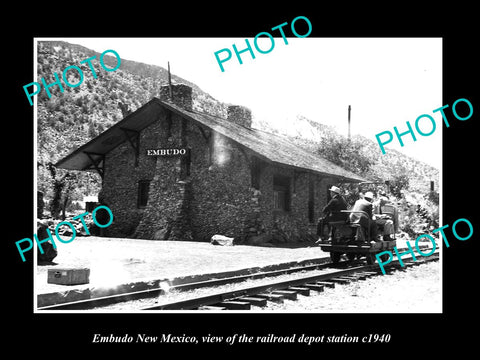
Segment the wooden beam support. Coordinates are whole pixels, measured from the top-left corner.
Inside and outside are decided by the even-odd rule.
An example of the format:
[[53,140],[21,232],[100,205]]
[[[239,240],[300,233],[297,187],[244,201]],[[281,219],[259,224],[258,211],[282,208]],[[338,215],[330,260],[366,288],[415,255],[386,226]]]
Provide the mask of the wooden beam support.
[[[83,151],[88,157],[91,162],[91,166],[89,167],[84,168],[87,169],[95,169],[101,177],[101,178],[103,182],[104,176],[104,175],[105,154],[96,153],[94,152]],[[100,156],[100,157],[96,159],[92,156]]]
[[120,128],[124,133],[128,141],[134,150],[135,158],[135,167],[139,166],[138,165],[138,161],[140,144],[140,132],[135,130],[134,130],[121,127]]

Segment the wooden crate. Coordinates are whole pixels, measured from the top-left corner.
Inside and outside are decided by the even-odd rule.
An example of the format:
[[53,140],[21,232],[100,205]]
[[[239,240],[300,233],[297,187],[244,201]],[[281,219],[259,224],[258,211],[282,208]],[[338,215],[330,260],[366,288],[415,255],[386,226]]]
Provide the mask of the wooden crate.
[[48,274],[47,283],[63,285],[74,285],[85,284],[89,283],[90,268],[55,268],[53,269],[48,269]]

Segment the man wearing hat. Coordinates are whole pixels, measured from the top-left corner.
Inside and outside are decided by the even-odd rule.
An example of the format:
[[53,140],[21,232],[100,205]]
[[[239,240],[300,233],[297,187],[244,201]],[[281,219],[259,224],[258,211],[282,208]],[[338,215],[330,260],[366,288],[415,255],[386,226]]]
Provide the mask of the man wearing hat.
[[[370,238],[376,240],[377,230],[376,225],[373,219],[373,215],[372,211],[373,207],[373,202],[374,194],[369,191],[365,193],[364,197],[357,200],[351,210],[353,211],[357,211],[350,214],[350,224],[360,224],[364,231],[365,237],[366,237],[368,233],[368,229],[370,229]],[[357,230],[356,240],[360,240],[359,233]],[[365,212],[363,213],[358,213],[358,211]],[[371,239],[365,239],[369,241]]]
[[373,202],[373,213],[375,218],[375,222],[377,226],[378,234],[383,235],[383,239],[387,241],[393,240],[390,235],[396,233],[395,224],[398,224],[398,213],[397,209],[389,199],[384,190],[380,190],[379,194],[379,198]]
[[[347,214],[340,212],[347,209],[347,204],[341,195],[341,189],[335,186],[333,186],[329,189],[330,193],[331,199],[328,203],[322,210],[325,216],[320,219],[317,228],[317,235],[322,235],[324,225],[331,221],[345,221],[347,218]],[[329,240],[331,240],[334,235],[334,230],[332,227],[329,231]]]

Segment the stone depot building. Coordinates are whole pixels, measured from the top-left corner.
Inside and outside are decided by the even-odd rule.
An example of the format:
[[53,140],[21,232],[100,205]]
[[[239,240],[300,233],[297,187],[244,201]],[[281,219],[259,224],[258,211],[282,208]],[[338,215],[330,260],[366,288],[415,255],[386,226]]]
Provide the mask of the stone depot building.
[[112,210],[115,222],[106,229],[106,236],[151,239],[208,241],[216,234],[234,237],[236,242],[253,241],[261,237],[270,237],[279,241],[299,240],[315,234],[317,221],[328,200],[328,188],[340,182],[360,182],[364,179],[336,165],[291,143],[283,137],[252,128],[251,112],[242,106],[228,106],[226,118],[194,110],[192,104],[192,88],[178,83],[170,88],[166,86],[161,88],[160,94],[90,141],[59,161],[55,166],[66,169],[98,172],[102,178],[102,188],[98,197],[100,202]]

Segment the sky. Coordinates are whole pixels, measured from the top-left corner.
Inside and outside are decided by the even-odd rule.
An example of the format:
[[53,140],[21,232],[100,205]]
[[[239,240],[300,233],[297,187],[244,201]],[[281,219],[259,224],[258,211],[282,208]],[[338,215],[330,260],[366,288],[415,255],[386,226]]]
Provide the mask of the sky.
[[[437,126],[435,132],[429,136],[422,136],[417,133],[415,143],[410,135],[403,135],[404,147],[400,147],[397,137],[384,149],[393,148],[440,169],[442,156],[442,119],[438,112],[434,114],[433,110],[443,106],[442,99],[442,38],[287,38],[288,45],[279,37],[274,39],[274,48],[264,55],[256,50],[253,39],[248,39],[256,56],[254,60],[248,51],[241,54],[243,64],[239,64],[232,47],[234,43],[239,51],[246,48],[245,38],[44,38],[36,40],[60,40],[81,45],[101,53],[109,49],[115,50],[121,58],[165,67],[169,61],[172,73],[194,83],[219,101],[246,106],[252,110],[252,116],[275,126],[287,127],[297,115],[301,115],[320,123],[335,126],[340,133],[347,135],[348,106],[351,106],[351,135],[359,134],[376,141],[375,135],[384,131],[394,132],[392,127],[397,126],[399,133],[407,130],[407,120],[415,129],[415,121],[420,115],[427,114],[435,119]],[[213,53],[226,48],[233,53],[231,59],[223,63],[225,71],[221,70]],[[260,37],[258,43],[259,48],[265,51],[272,47],[268,37]],[[426,117],[418,123],[423,133],[427,133],[433,128]],[[378,157],[383,155],[378,146]],[[227,52],[218,55],[223,59]]]

